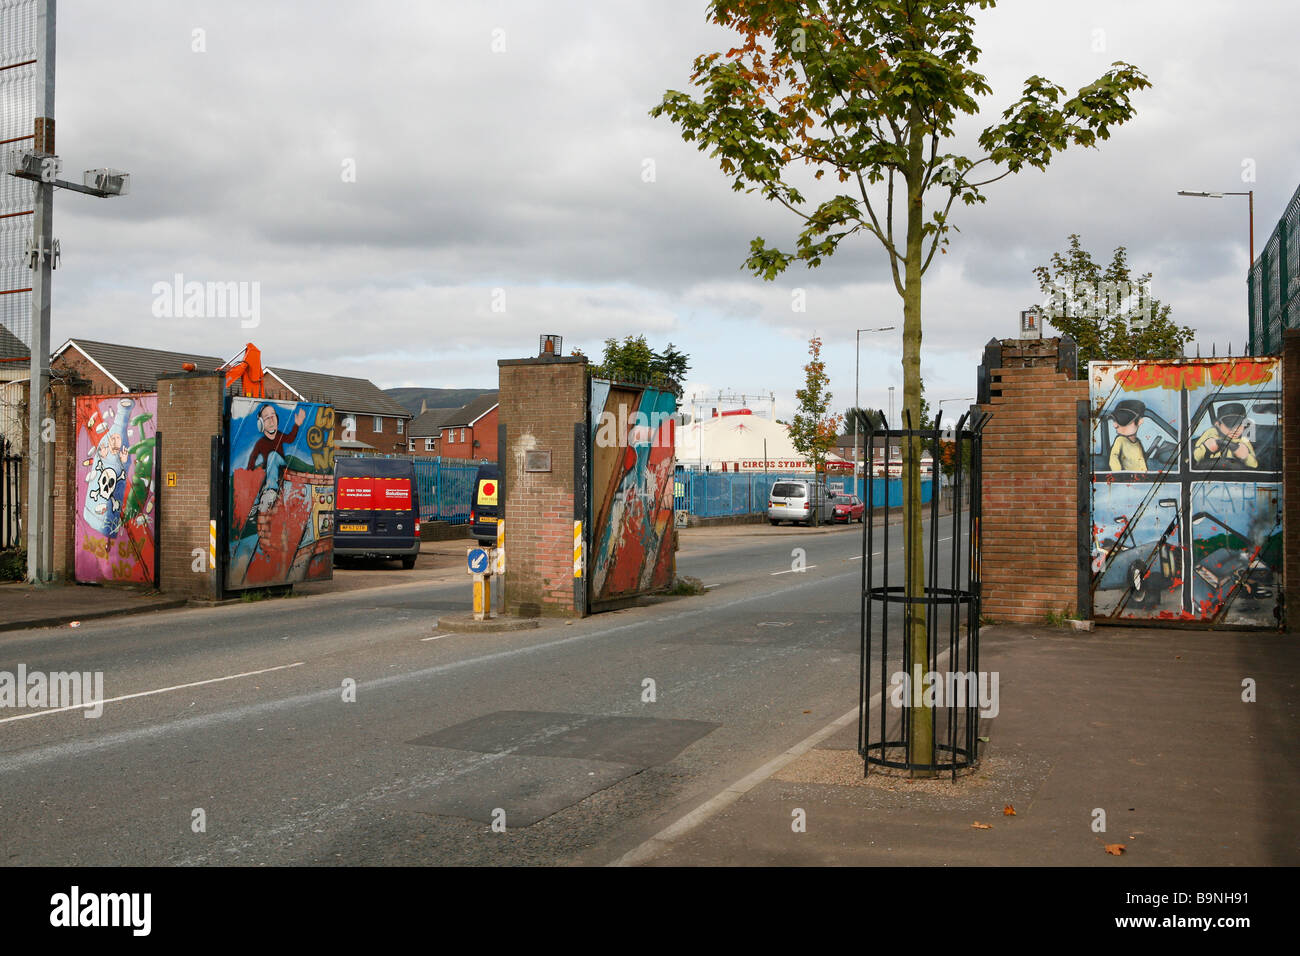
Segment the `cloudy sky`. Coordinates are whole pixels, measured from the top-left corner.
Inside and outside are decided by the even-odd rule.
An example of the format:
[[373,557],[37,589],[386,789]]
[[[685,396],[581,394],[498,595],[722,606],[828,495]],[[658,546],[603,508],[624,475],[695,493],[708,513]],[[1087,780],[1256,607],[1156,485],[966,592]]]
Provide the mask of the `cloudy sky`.
[[[739,268],[754,235],[789,245],[796,223],[787,211],[731,190],[715,163],[647,112],[668,88],[686,89],[693,56],[730,46],[728,35],[705,23],[705,0],[306,2],[60,2],[58,18],[58,149],[68,171],[111,165],[132,172],[132,195],[111,201],[60,193],[54,218],[64,260],[55,278],[53,343],[74,336],[231,356],[252,339],[270,363],[370,378],[387,386],[495,387],[497,359],[535,354],[539,332],[563,334],[565,345],[598,355],[604,338],[642,332],[658,348],[671,341],[692,357],[687,392],[776,393],[778,414],[789,414],[811,335],[824,338],[836,409],[852,402],[855,328],[903,324],[882,251],[869,236],[844,246],[832,263],[764,283]],[[1018,311],[1040,297],[1031,272],[1077,232],[1099,260],[1123,243],[1136,270],[1154,272],[1153,290],[1207,347],[1245,341],[1246,201],[1179,198],[1176,189],[1256,190],[1256,247],[1260,249],[1300,180],[1294,97],[1300,6],[1289,0],[1005,0],[977,17],[982,70],[991,83],[984,123],[1015,99],[1023,78],[1039,73],[1074,90],[1122,59],[1146,71],[1154,86],[1136,96],[1138,116],[1098,149],[1065,153],[1046,173],[1027,172],[989,187],[987,206],[959,211],[951,253],[935,260],[925,288],[923,371],[931,401],[974,396],[975,366],[984,341],[1014,335]],[[156,316],[154,287],[179,274],[187,281],[260,283],[260,324],[243,329],[239,318]],[[899,332],[862,336],[861,403],[884,408],[889,384],[901,385]],[[794,290],[804,289],[806,312],[791,309]]]

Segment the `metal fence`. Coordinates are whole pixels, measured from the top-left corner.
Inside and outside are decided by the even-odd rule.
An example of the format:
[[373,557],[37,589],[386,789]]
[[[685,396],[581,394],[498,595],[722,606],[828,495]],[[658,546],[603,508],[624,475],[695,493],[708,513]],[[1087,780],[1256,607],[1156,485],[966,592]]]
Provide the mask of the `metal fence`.
[[0,437],[0,550],[19,549],[23,548],[21,521],[21,497],[23,457],[7,439]]
[[[717,517],[765,513],[773,484],[783,480],[816,480],[813,474],[720,473],[680,472],[676,475],[675,509],[699,517]],[[872,478],[874,500],[879,506],[900,507],[903,502],[901,479]],[[827,487],[842,493],[856,493],[860,500],[865,500],[865,479],[858,478],[855,491],[852,476],[831,477],[826,480]],[[927,480],[922,483],[922,503],[930,503],[932,483]]]
[[455,524],[468,523],[475,478],[479,465],[473,462],[465,463],[463,459],[449,462],[440,458],[417,458],[413,459],[420,504],[420,517],[422,521],[440,520]]
[[1300,278],[1300,206],[1300,188],[1298,188],[1258,258],[1252,265],[1248,276],[1249,352],[1253,357],[1277,353],[1281,348],[1283,330],[1300,328]]
[[698,517],[720,517],[759,513],[766,510],[771,487],[778,481],[790,479],[813,480],[815,476],[808,474],[788,474],[688,472],[680,472],[676,475],[675,508]]

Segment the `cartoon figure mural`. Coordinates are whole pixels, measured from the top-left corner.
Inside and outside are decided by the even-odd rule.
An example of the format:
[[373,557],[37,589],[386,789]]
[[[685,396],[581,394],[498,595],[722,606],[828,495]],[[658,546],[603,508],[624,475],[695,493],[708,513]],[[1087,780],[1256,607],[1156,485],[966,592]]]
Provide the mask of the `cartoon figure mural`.
[[1190,621],[1232,625],[1276,626],[1280,619],[1278,594],[1281,571],[1281,365],[1273,358],[1229,358],[1130,363],[1092,363],[1089,368],[1092,411],[1092,588],[1094,617]]
[[233,590],[331,578],[332,572],[334,410],[329,406],[306,402],[298,403],[234,397],[230,399],[228,456],[229,490],[229,530],[226,587]]
[[674,419],[677,398],[671,393],[648,387],[615,384],[593,378],[590,405],[591,447],[588,578],[591,605],[668,587],[675,577],[675,554],[673,545],[675,440]]
[[77,504],[74,533],[75,577],[80,582],[155,583],[156,394],[78,397],[75,404]]

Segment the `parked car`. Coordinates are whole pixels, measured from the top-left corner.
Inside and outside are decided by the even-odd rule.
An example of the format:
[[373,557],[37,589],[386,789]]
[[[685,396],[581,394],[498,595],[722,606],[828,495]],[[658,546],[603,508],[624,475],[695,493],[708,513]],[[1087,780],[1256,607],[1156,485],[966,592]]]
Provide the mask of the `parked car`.
[[820,515],[820,522],[831,522],[837,496],[822,484],[811,480],[790,479],[775,482],[769,495],[768,512],[769,521],[774,526],[785,520],[810,525]]
[[497,464],[481,464],[478,469],[471,494],[470,511],[470,528],[472,537],[480,543],[495,546],[497,539],[497,528],[500,516],[499,491],[499,469]]
[[348,457],[335,459],[335,505],[334,558],[400,559],[405,570],[414,568],[420,549],[419,497],[413,462],[401,459]]
[[837,495],[833,504],[832,520],[836,522],[850,523],[855,520],[860,523],[864,520],[865,504],[855,495]]

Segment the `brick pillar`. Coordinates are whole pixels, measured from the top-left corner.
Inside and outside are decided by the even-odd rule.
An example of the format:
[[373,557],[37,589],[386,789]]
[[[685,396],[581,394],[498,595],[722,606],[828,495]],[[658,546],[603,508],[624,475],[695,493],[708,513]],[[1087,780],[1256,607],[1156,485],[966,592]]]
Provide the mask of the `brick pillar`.
[[1281,351],[1283,384],[1281,422],[1282,430],[1283,582],[1283,620],[1288,630],[1293,630],[1300,621],[1300,330],[1290,329],[1284,332]]
[[[586,357],[572,356],[499,361],[499,419],[506,439],[498,457],[503,488],[506,531],[505,612],[525,616],[583,616],[582,579],[575,579],[573,553],[575,490],[580,477],[575,470],[575,425],[586,427],[588,396]],[[550,452],[550,472],[525,472],[525,455],[529,450]],[[583,493],[576,496],[579,508],[586,508]]]
[[[157,502],[160,589],[170,593],[204,599],[219,599],[218,573],[222,555],[217,555],[218,570],[212,569],[205,560],[203,571],[194,571],[196,547],[206,557],[209,552],[209,523],[211,515],[212,438],[223,429],[224,374],[212,372],[183,372],[158,376],[158,409],[156,425],[159,438]],[[168,483],[174,474],[175,485]]]
[[991,620],[1040,624],[1049,612],[1079,611],[1080,564],[1079,553],[1079,508],[1088,504],[1079,498],[1078,401],[1088,401],[1088,382],[1072,379],[1073,369],[1059,370],[1054,338],[1023,343],[1012,339],[1001,342],[1001,367],[986,368],[987,403],[979,407],[993,417],[983,433],[982,610]]
[[50,570],[55,581],[70,582],[75,581],[75,522],[79,501],[76,470],[76,397],[92,394],[93,384],[87,380],[76,379],[69,382],[56,382],[51,385],[51,416],[54,421],[54,441],[48,447],[51,456],[53,508],[53,559]]

